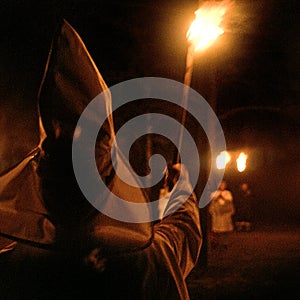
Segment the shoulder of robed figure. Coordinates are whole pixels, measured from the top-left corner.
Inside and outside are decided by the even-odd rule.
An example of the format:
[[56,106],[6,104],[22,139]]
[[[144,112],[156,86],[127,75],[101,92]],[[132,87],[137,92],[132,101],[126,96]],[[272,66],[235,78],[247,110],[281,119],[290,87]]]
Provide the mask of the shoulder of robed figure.
[[222,192],[222,195],[225,199],[230,201],[234,199],[233,198],[232,193],[228,190],[226,190]]

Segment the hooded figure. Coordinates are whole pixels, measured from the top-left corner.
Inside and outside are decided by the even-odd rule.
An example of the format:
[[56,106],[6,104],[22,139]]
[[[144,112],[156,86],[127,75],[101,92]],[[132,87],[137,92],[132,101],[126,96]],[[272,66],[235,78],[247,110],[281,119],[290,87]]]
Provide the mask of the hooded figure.
[[[110,217],[97,210],[82,194],[75,177],[72,164],[72,142],[78,133],[75,129],[79,118],[88,104],[102,92],[107,91],[99,104],[99,110],[86,115],[86,122],[93,124],[97,118],[97,113],[102,114],[106,120],[99,132],[95,145],[95,159],[99,175],[110,191],[126,201],[145,204],[149,202],[143,190],[126,184],[118,176],[112,165],[112,157],[117,157],[119,166],[123,167],[122,157],[117,150],[112,154],[112,145],[114,134],[110,93],[104,81],[81,39],[69,23],[63,20],[55,33],[38,96],[38,105],[29,112],[34,119],[28,120],[35,135],[25,134],[20,140],[26,139],[26,143],[13,142],[9,137],[20,119],[7,131],[5,126],[1,126],[5,142],[0,153],[1,157],[8,158],[11,152],[7,148],[11,147],[20,157],[0,172],[0,249],[1,279],[0,293],[5,298],[17,298],[21,296],[31,299],[86,299],[96,294],[102,299],[188,299],[189,295],[185,279],[197,262],[202,241],[198,208],[196,199],[192,195],[192,189],[189,183],[187,171],[182,167],[184,183],[171,193],[164,217],[161,222],[123,222]],[[22,118],[24,123],[29,115],[24,112]],[[129,210],[123,213],[134,215],[134,210]],[[167,212],[174,207],[180,207],[171,213]],[[102,203],[109,205],[109,197]],[[90,151],[81,145],[83,151]],[[7,121],[5,115],[1,120]],[[86,161],[85,166],[92,162]]]

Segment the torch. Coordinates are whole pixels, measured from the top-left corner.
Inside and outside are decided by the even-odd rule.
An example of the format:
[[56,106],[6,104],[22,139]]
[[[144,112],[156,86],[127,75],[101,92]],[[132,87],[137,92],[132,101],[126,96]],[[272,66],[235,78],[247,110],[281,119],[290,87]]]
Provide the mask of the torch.
[[[183,108],[182,113],[181,128],[179,138],[178,148],[176,162],[180,163],[180,153],[186,119],[186,110],[187,106],[189,89],[193,71],[194,56],[196,52],[203,52],[213,44],[218,37],[224,33],[224,31],[220,26],[227,9],[228,1],[205,1],[195,12],[195,18],[188,29],[186,37],[189,44],[186,59],[186,67],[184,79],[184,84],[182,104]],[[200,215],[202,220],[201,225],[203,233],[203,244],[201,252],[202,257],[201,262],[205,268],[207,265],[208,242],[207,227],[207,209],[200,210]]]
[[204,51],[211,46],[218,37],[224,33],[224,31],[220,26],[227,9],[227,1],[223,2],[215,1],[207,1],[195,11],[195,18],[188,29],[186,37],[189,44],[186,57],[186,66],[184,78],[184,84],[182,104],[183,109],[181,122],[182,126],[180,131],[176,163],[179,163],[180,159],[180,151],[182,146],[182,142],[185,122],[186,122],[186,110],[188,99],[188,94],[193,71],[194,55],[197,52]]

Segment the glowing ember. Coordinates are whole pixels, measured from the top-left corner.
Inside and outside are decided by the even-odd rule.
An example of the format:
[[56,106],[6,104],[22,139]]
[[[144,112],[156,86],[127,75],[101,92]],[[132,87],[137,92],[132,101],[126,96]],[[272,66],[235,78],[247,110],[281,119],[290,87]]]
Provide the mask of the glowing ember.
[[218,37],[224,33],[224,30],[220,26],[227,9],[226,2],[222,2],[210,1],[203,4],[195,13],[196,16],[189,29],[187,33],[187,38],[194,46],[194,50],[205,49],[209,47]]
[[229,161],[231,160],[231,156],[230,155],[227,151],[223,151],[217,156],[216,160],[216,164],[218,169],[221,170],[219,169],[224,169]]
[[237,168],[239,172],[243,172],[246,168],[246,164],[247,158],[248,157],[245,153],[241,152],[238,157],[236,161],[237,165]]

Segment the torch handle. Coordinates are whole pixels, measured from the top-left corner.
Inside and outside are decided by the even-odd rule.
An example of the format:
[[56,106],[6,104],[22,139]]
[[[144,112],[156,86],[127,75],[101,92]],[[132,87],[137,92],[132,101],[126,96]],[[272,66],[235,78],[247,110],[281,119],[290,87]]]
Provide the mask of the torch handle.
[[189,89],[190,87],[193,70],[193,65],[194,47],[192,43],[188,48],[187,52],[186,61],[186,66],[184,80],[183,96],[182,103],[182,109],[183,107],[182,114],[181,125],[179,137],[179,141],[178,145],[176,163],[180,163],[180,153],[182,146],[182,142],[183,138],[184,128],[186,120],[186,111],[188,100]]

